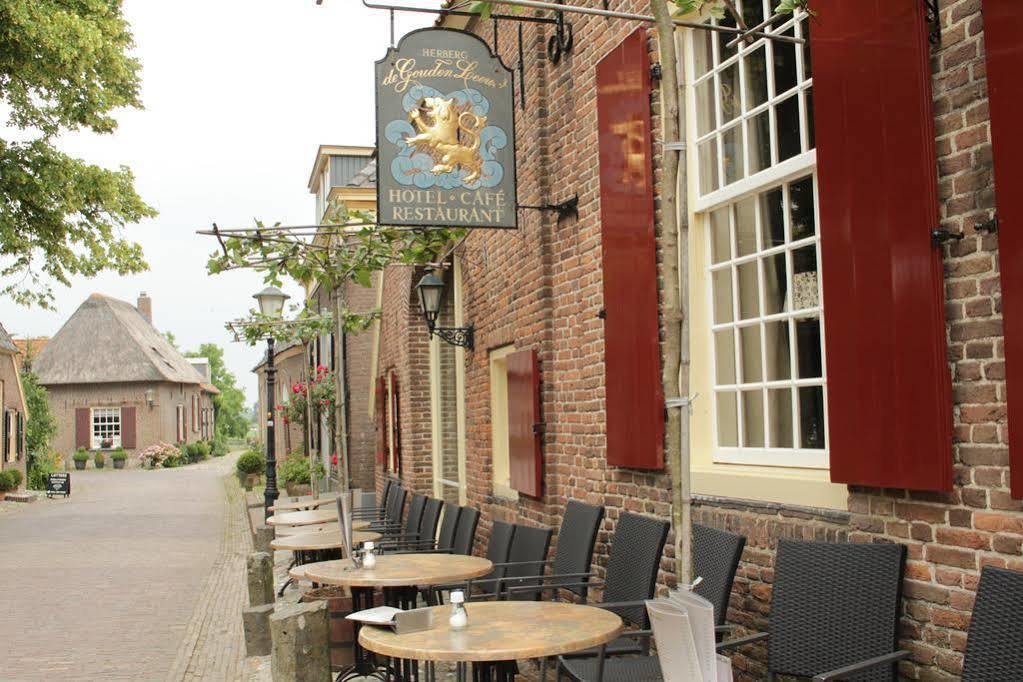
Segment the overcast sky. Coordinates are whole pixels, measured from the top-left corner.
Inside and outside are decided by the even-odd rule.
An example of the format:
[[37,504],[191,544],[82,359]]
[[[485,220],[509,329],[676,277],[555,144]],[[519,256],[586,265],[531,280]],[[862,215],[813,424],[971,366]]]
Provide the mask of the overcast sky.
[[[237,376],[250,404],[255,400],[255,376],[249,371],[261,358],[261,350],[231,341],[223,322],[243,315],[255,303],[250,296],[264,285],[258,274],[243,272],[207,277],[204,264],[216,241],[194,234],[215,221],[222,227],[249,227],[254,217],[269,223],[307,224],[314,219],[314,201],[306,186],[318,144],[373,144],[373,61],[382,57],[390,41],[388,13],[364,8],[359,0],[326,0],[318,7],[313,0],[179,0],[175,3],[126,0],[123,8],[135,34],[135,53],[142,63],[143,111],[125,110],[116,115],[121,126],[112,136],[76,135],[61,140],[64,151],[106,167],[131,166],[140,196],[161,212],[158,218],[128,229],[128,236],[142,244],[151,270],[135,276],[105,275],[75,280],[70,288],[56,287],[56,312],[28,309],[0,299],[0,320],[14,336],[52,336],[83,300],[94,291],[133,302],[141,290],[151,294],[156,328],[173,333],[182,351],[210,341],[224,346],[229,367]],[[398,14],[397,35],[432,22],[432,15]],[[437,6],[440,0],[414,0],[400,3]],[[298,299],[301,290],[293,285],[286,290]]]

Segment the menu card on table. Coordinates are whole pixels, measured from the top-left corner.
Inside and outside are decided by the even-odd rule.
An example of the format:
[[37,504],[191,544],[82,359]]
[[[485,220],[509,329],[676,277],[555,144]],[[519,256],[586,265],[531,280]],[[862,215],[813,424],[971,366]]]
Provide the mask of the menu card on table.
[[715,624],[713,606],[710,602],[689,590],[676,590],[666,599],[646,601],[657,648],[664,682],[732,682],[731,660],[716,653]]

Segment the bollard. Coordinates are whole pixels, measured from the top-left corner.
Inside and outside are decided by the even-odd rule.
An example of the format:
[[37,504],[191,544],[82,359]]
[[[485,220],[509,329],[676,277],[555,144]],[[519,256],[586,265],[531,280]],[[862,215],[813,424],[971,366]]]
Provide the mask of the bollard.
[[253,535],[253,545],[256,552],[265,552],[272,555],[273,551],[270,545],[275,536],[274,528],[263,524],[255,528]]
[[329,622],[326,602],[319,601],[292,605],[280,605],[270,617],[270,625],[272,641],[271,660],[272,679],[276,681],[313,682],[330,682],[332,677],[329,656]]
[[247,656],[265,656],[271,654],[271,644],[270,617],[274,611],[274,603],[245,608],[242,612],[244,636]]
[[271,555],[264,552],[256,552],[249,555],[247,562],[247,580],[250,606],[260,606],[266,604],[273,604],[274,598],[273,560]]

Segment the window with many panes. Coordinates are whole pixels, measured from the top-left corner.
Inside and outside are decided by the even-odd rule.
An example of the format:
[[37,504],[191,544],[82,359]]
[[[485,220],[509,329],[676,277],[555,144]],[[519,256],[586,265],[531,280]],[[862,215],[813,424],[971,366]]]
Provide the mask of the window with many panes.
[[[818,467],[827,466],[823,327],[819,269],[817,194],[812,113],[812,87],[809,46],[764,39],[727,46],[733,35],[696,30],[688,36],[690,96],[696,135],[697,196],[695,210],[703,215],[707,238],[706,264],[711,298],[710,342],[714,361],[715,462]],[[748,26],[759,24],[771,14],[771,0],[744,0],[736,4]],[[809,38],[806,15],[778,20],[764,30],[786,36]],[[713,23],[735,26],[730,17]]]
[[91,449],[106,449],[121,447],[121,415],[120,408],[93,408],[91,412],[92,426]]

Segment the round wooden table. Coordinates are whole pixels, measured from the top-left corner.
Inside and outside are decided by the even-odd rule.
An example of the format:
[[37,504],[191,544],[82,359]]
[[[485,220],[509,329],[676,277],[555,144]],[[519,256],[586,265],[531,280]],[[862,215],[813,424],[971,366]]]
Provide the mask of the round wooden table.
[[[378,555],[374,568],[355,568],[351,559],[345,559],[305,564],[301,567],[304,579],[316,584],[346,586],[351,590],[353,612],[374,607],[373,594],[375,589],[382,588],[386,605],[404,609],[415,608],[418,591],[417,586],[443,585],[473,579],[489,574],[493,567],[492,562],[484,558],[452,554],[404,553]],[[353,649],[354,663],[351,670],[341,675],[340,679],[375,674],[379,672],[371,659],[358,643],[361,624],[355,620],[353,626],[357,640]],[[395,668],[396,676],[403,680],[411,679],[412,664],[411,657],[400,656],[401,662]]]
[[[329,524],[338,525],[338,511],[334,509],[310,509],[306,511],[287,511],[283,513],[273,515],[266,519],[266,525],[279,528],[283,526],[295,527],[300,526],[318,526],[322,524]],[[352,521],[352,529],[356,531],[368,527],[371,521],[362,519]]]
[[[297,552],[330,550],[343,548],[343,544],[340,531],[336,528],[331,531],[316,531],[284,536],[272,540],[270,545],[273,549]],[[382,537],[380,533],[369,531],[353,531],[353,543],[357,545],[368,541],[375,541]]]
[[349,559],[313,563],[306,566],[306,575],[308,579],[321,584],[346,586],[358,588],[391,588],[452,583],[480,577],[491,572],[493,565],[489,560],[479,557],[450,554],[414,553],[404,554],[396,553],[378,556],[376,566],[371,569],[363,568],[356,569]]
[[266,524],[272,526],[298,526],[313,525],[332,522],[337,522],[338,516],[337,511],[332,509],[314,509],[316,510],[297,511],[275,514],[266,519]]
[[303,499],[293,502],[279,502],[269,508],[271,512],[284,512],[317,509],[324,506],[336,503],[337,495],[331,495],[326,497],[312,498]]
[[[388,657],[433,662],[441,661],[458,663],[457,678],[464,681],[466,663],[497,663],[554,656],[578,651],[610,642],[619,636],[624,628],[621,618],[611,611],[590,606],[552,602],[503,601],[505,602],[467,602],[468,627],[453,631],[449,626],[450,606],[433,607],[433,627],[427,630],[399,635],[389,628],[365,627],[360,630],[357,640],[362,648]],[[428,682],[436,678],[432,666],[428,664],[426,678]],[[509,679],[510,675],[498,672],[498,679]]]

